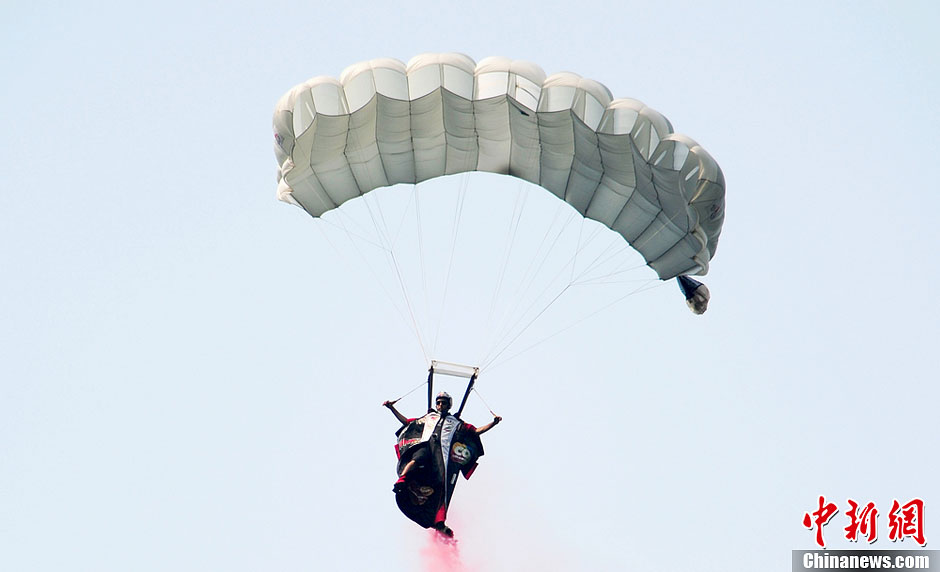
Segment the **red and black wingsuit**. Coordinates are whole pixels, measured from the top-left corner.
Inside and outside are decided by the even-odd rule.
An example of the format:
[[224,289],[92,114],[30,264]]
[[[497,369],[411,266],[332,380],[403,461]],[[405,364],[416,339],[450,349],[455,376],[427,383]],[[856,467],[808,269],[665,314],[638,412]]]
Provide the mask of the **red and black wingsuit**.
[[431,411],[421,418],[411,419],[397,431],[398,474],[401,475],[403,468],[424,447],[428,454],[422,454],[423,462],[409,471],[405,483],[396,493],[396,501],[401,511],[410,519],[425,528],[443,526],[456,483],[458,472],[462,472],[465,478],[469,478],[476,468],[478,458],[484,454],[483,447],[475,427],[452,415],[441,416],[437,411]]

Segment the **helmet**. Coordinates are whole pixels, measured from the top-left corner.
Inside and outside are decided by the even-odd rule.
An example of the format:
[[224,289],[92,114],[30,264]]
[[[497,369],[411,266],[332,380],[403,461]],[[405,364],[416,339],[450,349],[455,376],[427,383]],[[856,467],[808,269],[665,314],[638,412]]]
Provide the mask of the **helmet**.
[[435,401],[441,400],[445,400],[448,402],[448,406],[452,406],[453,402],[453,400],[451,396],[446,392],[442,391],[437,396]]

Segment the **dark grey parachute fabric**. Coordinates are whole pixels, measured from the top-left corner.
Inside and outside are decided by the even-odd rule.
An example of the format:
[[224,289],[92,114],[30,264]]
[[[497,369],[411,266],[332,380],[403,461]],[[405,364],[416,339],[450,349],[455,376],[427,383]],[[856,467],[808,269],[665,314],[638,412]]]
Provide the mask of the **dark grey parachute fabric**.
[[619,233],[663,280],[687,274],[705,275],[716,248],[724,216],[725,179],[716,161],[692,139],[674,132],[668,119],[634,99],[615,99],[604,85],[568,72],[548,76],[536,64],[499,57],[487,58],[477,63],[466,55],[450,53],[418,55],[407,64],[395,59],[378,59],[349,66],[338,79],[319,76],[293,88],[278,101],[274,115],[275,149],[279,165],[277,197],[318,216],[376,188],[471,171],[483,171],[511,175],[543,187],[581,213]]

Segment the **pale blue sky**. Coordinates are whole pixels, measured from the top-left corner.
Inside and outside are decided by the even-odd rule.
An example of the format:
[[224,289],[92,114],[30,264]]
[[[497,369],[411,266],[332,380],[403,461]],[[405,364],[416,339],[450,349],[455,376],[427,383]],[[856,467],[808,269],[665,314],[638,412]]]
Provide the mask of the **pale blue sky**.
[[[935,2],[716,3],[690,2],[477,2],[342,3],[14,2],[0,8],[0,109],[0,570],[421,570],[426,533],[402,517],[392,501],[394,419],[378,405],[422,381],[427,365],[407,325],[357,266],[326,242],[322,223],[276,200],[271,115],[276,100],[293,85],[367,59],[442,51],[533,60],[549,73],[568,70],[602,82],[617,96],[641,99],[706,148],[724,169],[728,188],[726,225],[707,281],[714,299],[705,317],[691,316],[671,283],[623,302],[480,378],[480,392],[507,421],[486,437],[487,452],[476,475],[457,489],[451,515],[467,570],[789,570],[790,550],[814,546],[800,520],[822,493],[846,510],[845,499],[873,500],[886,515],[892,499],[924,498],[929,510],[940,502],[935,349],[939,341],[936,156],[940,148],[938,6]],[[842,513],[826,529],[831,548],[855,547],[840,537]],[[473,400],[467,420],[485,422],[487,409]],[[407,414],[422,409],[420,391],[401,403]],[[886,526],[874,548],[908,548],[888,543]],[[928,548],[940,540],[927,520]]]

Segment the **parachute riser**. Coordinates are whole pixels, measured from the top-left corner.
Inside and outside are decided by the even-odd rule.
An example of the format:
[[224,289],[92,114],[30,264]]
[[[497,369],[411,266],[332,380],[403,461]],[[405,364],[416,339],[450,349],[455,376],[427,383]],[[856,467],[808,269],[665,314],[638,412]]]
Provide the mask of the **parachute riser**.
[[458,410],[455,414],[455,417],[460,418],[467,401],[470,393],[472,390],[475,383],[477,376],[475,372],[470,378],[470,379]]
[[432,362],[432,366],[429,368],[429,372],[427,382],[427,410],[429,413],[435,410],[432,406],[433,402],[433,383],[434,367]]

